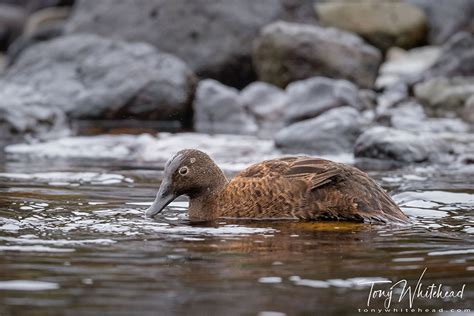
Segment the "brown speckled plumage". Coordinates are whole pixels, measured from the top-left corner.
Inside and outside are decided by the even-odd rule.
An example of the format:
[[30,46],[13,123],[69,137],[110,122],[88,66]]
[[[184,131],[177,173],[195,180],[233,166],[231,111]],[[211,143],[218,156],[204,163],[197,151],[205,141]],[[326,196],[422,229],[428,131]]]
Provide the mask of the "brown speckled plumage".
[[180,195],[188,195],[190,199],[189,216],[191,220],[210,220],[223,217],[265,219],[344,220],[364,222],[406,222],[407,218],[384,190],[365,173],[352,166],[312,157],[291,157],[269,160],[250,166],[228,182],[222,172],[206,154],[196,150],[185,150],[180,152],[168,162],[165,168],[165,179],[158,193],[156,202],[147,212],[148,216],[153,216],[164,208],[171,200]]

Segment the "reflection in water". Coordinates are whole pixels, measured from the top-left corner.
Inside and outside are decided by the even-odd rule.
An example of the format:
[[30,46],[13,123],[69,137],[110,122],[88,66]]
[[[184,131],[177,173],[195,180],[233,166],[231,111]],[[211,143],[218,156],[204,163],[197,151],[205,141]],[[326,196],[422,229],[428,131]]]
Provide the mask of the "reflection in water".
[[[474,253],[472,247],[474,196],[473,171],[436,171],[430,167],[411,170],[385,171],[373,175],[389,189],[414,223],[404,226],[375,226],[338,222],[255,221],[220,220],[214,223],[190,224],[184,214],[188,203],[183,199],[176,201],[156,220],[145,219],[142,212],[153,199],[161,172],[148,165],[58,163],[54,165],[22,161],[0,164],[0,315],[26,314],[31,315],[69,314],[86,315],[149,315],[189,314],[196,315],[255,315],[264,311],[274,311],[289,315],[352,314],[365,307],[371,282],[407,279],[414,286],[424,268],[428,268],[423,280],[426,284],[434,283],[457,288],[466,283],[463,300],[418,299],[416,307],[443,308],[468,308],[474,304]],[[396,306],[407,308],[409,304],[404,300]],[[382,306],[381,299],[373,301],[374,307]]]

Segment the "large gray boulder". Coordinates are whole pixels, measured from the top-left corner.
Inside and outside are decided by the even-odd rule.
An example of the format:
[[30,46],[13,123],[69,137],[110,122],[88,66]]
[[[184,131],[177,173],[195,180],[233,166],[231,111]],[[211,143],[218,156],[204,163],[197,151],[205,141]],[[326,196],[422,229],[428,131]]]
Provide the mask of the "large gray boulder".
[[355,0],[357,1],[331,2],[325,2],[316,4],[316,10],[321,24],[334,27],[356,33],[360,35],[370,43],[382,50],[386,50],[393,46],[405,48],[410,48],[416,46],[424,40],[426,32],[426,18],[424,12],[415,6],[407,3],[388,0],[383,1],[377,0]]
[[295,82],[288,85],[286,90],[288,97],[288,109],[286,115],[286,119],[289,123],[315,117],[328,110],[345,105],[353,107],[360,110],[364,107],[364,103],[359,94],[359,89],[352,83],[346,80],[337,80],[324,77],[315,77]]
[[365,131],[356,141],[354,149],[354,154],[356,158],[367,158],[383,160],[388,160],[406,163],[435,162],[439,162],[446,161],[449,156],[453,152],[453,148],[448,141],[437,137],[437,134],[425,133],[418,133],[398,130],[396,129],[378,126]]
[[306,23],[316,22],[312,0],[295,1],[291,0],[218,0],[214,1],[202,0],[142,0],[138,3],[127,0],[78,0],[75,6],[73,15],[66,28],[67,32],[74,33],[82,32],[93,33],[109,37],[133,41],[141,41],[149,43],[162,50],[177,56],[185,61],[200,77],[211,77],[229,85],[242,87],[254,79],[250,56],[252,40],[257,36],[260,28],[274,20],[281,19]]
[[[107,39],[94,35],[71,35],[34,45],[22,53],[19,59],[8,69],[2,81],[18,87],[22,86],[34,88],[42,97],[41,106],[63,110],[70,118],[119,118],[128,117],[165,120],[176,119],[185,119],[191,115],[190,103],[194,92],[195,80],[193,72],[179,59],[170,55],[158,52],[153,46],[143,43],[129,43]],[[22,100],[17,101],[25,106],[39,104],[35,99],[26,94]],[[4,87],[0,85],[0,99],[4,99]]]
[[197,132],[208,133],[241,134],[254,134],[258,132],[258,127],[253,116],[248,113],[239,95],[239,91],[234,88],[226,86],[212,79],[201,80],[197,88],[195,99],[193,104],[194,110],[194,127]]
[[369,88],[373,85],[381,59],[381,54],[376,48],[367,44],[359,37],[353,34],[335,29],[309,25],[283,22],[279,21],[264,27],[259,38],[255,42],[253,56],[253,62],[260,80],[284,87],[292,81],[300,80],[315,76],[324,76],[339,79],[346,79],[354,82],[362,87]]
[[360,113],[355,109],[347,106],[330,110],[314,118],[295,123],[283,129],[276,134],[274,140],[277,147],[290,151],[302,151],[306,152],[310,151],[319,154],[335,154],[345,152],[352,152],[354,144],[357,138],[362,132],[364,126],[366,126],[366,121]]
[[432,44],[442,44],[457,32],[467,30],[474,31],[474,1],[470,0],[404,0],[404,1],[415,5],[424,11],[427,17],[429,29],[428,36],[428,41]]

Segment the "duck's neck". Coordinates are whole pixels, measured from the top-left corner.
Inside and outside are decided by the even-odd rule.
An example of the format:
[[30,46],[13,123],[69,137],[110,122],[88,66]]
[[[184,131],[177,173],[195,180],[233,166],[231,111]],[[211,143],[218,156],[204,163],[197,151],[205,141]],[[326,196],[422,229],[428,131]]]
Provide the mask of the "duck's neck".
[[221,170],[217,168],[219,170],[213,170],[211,178],[210,185],[194,196],[190,196],[190,201],[188,213],[190,219],[197,221],[207,221],[217,219],[220,215],[220,203],[223,192],[228,182],[227,179]]

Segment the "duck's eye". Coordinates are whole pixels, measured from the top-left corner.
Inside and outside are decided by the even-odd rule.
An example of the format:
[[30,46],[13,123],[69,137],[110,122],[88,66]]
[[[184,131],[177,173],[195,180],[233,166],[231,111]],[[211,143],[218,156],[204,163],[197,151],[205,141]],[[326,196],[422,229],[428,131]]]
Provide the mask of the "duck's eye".
[[182,175],[186,175],[188,173],[188,169],[185,165],[183,168],[182,166],[179,170],[179,174]]

